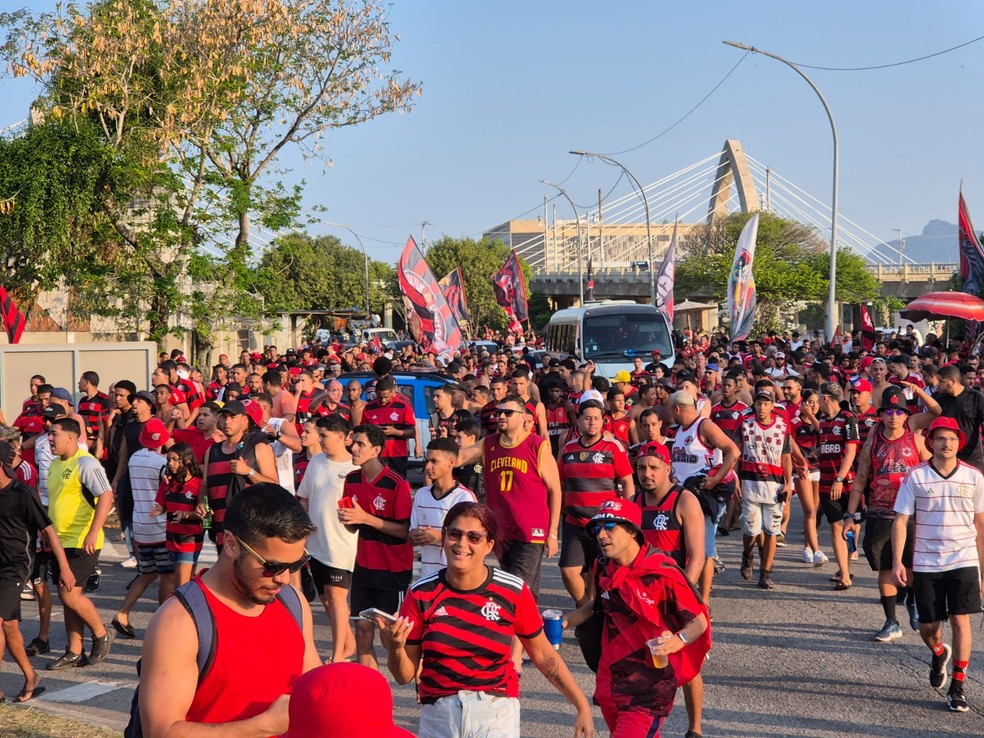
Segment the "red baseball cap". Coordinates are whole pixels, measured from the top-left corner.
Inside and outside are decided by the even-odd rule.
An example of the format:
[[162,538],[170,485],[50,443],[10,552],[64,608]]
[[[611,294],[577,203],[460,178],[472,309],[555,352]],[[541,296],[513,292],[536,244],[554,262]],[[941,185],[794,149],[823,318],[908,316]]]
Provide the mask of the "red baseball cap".
[[391,690],[385,677],[374,669],[355,663],[334,663],[315,668],[302,675],[294,684],[289,703],[289,729],[281,738],[321,738],[328,735],[334,738],[412,738],[414,734],[393,724],[393,702]]
[[851,382],[851,384],[848,390],[858,392],[872,392],[872,385],[868,380],[860,379],[856,379]]
[[140,445],[145,448],[152,449],[162,448],[171,438],[164,423],[156,417],[153,417],[145,422],[138,438]]
[[635,527],[637,531],[641,531],[642,521],[642,512],[641,507],[632,501],[621,499],[613,499],[603,502],[597,512],[589,521],[589,526],[594,523],[615,521],[629,524]]
[[657,441],[650,441],[641,446],[638,452],[638,458],[649,456],[656,457],[668,465],[671,464],[670,454],[668,448],[663,444]]
[[966,442],[966,436],[957,423],[956,419],[948,417],[942,416],[932,421],[926,434],[928,439],[932,440],[933,434],[939,430],[950,430],[956,433],[958,437],[958,451],[963,449]]
[[859,370],[864,371],[868,369],[874,360],[874,356],[867,356],[862,358],[859,364]]

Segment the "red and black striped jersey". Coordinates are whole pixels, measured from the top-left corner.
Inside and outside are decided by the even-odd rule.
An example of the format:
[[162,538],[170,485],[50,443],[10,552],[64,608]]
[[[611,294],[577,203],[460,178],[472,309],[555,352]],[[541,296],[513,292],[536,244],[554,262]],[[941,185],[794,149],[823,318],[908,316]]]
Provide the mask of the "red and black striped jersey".
[[191,553],[202,550],[204,532],[201,521],[196,518],[192,520],[175,520],[176,513],[194,513],[202,481],[201,477],[192,477],[182,482],[162,480],[156,502],[166,510],[166,546],[169,551]]
[[618,479],[632,475],[632,468],[626,452],[618,442],[602,438],[589,446],[584,446],[581,439],[568,442],[562,450],[559,467],[566,521],[582,528],[597,511],[599,506],[607,500],[616,498]]
[[488,436],[498,432],[497,422],[498,418],[497,414],[498,402],[494,401],[490,401],[483,406],[479,413],[483,436]]
[[750,407],[745,403],[737,400],[730,405],[724,405],[722,401],[714,405],[711,410],[710,418],[733,442],[738,443],[740,439],[740,428],[744,411]]
[[327,411],[324,406],[324,400],[326,396],[323,391],[313,390],[308,393],[301,393],[297,399],[295,414],[295,426],[299,436],[303,430],[304,424],[313,418],[327,416]]
[[[880,423],[880,418],[876,409],[872,406],[865,412],[856,414],[858,426],[860,442],[862,446],[866,443],[871,432]],[[856,468],[857,459],[855,465]]]
[[421,647],[422,661],[418,690],[421,703],[430,704],[442,697],[454,695],[463,690],[496,694],[516,698],[519,694],[519,679],[511,658],[512,638],[532,639],[541,633],[543,625],[533,594],[522,580],[497,568],[489,567],[486,581],[475,590],[459,591],[451,588],[446,581],[444,569],[415,583],[410,589],[399,613],[414,622],[406,643]]
[[[380,589],[404,591],[411,581],[413,561],[413,547],[407,539],[389,535],[367,525],[360,525],[356,557],[355,576],[362,586]],[[410,486],[404,478],[388,467],[384,467],[381,473],[373,480],[365,480],[361,469],[350,472],[344,482],[343,497],[351,498],[365,511],[386,521],[409,524],[412,506]]]
[[197,408],[205,404],[205,400],[194,383],[189,380],[179,378],[175,386],[182,391],[190,410],[194,411]]
[[802,415],[797,415],[792,421],[790,426],[796,443],[807,462],[809,469],[814,470],[818,469],[819,437],[819,433],[813,425],[805,422]]
[[110,399],[106,393],[98,392],[91,398],[85,397],[78,402],[77,411],[84,420],[88,437],[91,443],[99,433],[100,419],[108,414],[110,410]]
[[[860,445],[860,438],[856,416],[852,412],[841,410],[833,418],[823,415],[819,415],[820,426],[818,442],[818,466],[820,470],[820,483],[821,491],[829,489],[838,474],[849,445]],[[849,470],[844,479],[845,486],[849,485],[855,476],[853,470]]]

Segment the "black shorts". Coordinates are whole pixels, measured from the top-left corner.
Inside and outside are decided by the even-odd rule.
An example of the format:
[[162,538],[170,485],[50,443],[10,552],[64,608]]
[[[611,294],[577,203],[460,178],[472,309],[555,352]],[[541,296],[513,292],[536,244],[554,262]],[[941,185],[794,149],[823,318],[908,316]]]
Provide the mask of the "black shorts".
[[980,575],[977,567],[966,567],[943,572],[915,572],[913,586],[920,623],[931,623],[946,620],[952,615],[973,614],[981,611]]
[[0,579],[0,620],[5,621],[17,621],[21,620],[21,601],[20,596],[25,582],[15,577],[5,576]]
[[820,509],[826,518],[828,523],[832,524],[841,522],[847,510],[847,506],[849,494],[845,492],[836,500],[832,500],[830,494],[821,492],[819,496],[820,504]]
[[357,617],[361,611],[371,608],[376,608],[387,613],[398,615],[404,598],[404,590],[388,590],[365,586],[361,586],[357,581],[352,583],[350,604],[352,617]]
[[312,576],[319,594],[323,593],[326,586],[330,586],[348,590],[352,590],[352,580],[353,572],[343,569],[332,567],[322,563],[316,559],[312,558],[309,563]]
[[[868,517],[865,522],[863,541],[862,547],[867,560],[872,570],[877,572],[886,571],[892,571],[894,565],[892,545],[892,531],[894,520],[882,518]],[[902,556],[902,560],[907,569],[911,569],[912,564],[914,537],[914,518],[910,517],[908,523],[906,541]]]
[[600,555],[600,549],[595,538],[588,533],[585,527],[573,524],[565,519],[562,523],[562,542],[559,564],[561,568],[570,568],[579,567],[583,571],[587,571]]
[[[74,576],[78,587],[84,587],[90,576],[95,573],[101,551],[99,548],[91,554],[86,554],[84,550],[79,548],[66,548],[65,553],[70,569]],[[60,566],[53,555],[50,561],[51,580],[57,585],[60,579]]]
[[47,582],[52,556],[50,551],[46,550],[36,551],[31,578],[35,585],[43,585]]
[[539,596],[542,562],[545,548],[544,544],[513,541],[500,544],[496,551],[501,568],[505,571],[521,578],[529,587],[535,598]]

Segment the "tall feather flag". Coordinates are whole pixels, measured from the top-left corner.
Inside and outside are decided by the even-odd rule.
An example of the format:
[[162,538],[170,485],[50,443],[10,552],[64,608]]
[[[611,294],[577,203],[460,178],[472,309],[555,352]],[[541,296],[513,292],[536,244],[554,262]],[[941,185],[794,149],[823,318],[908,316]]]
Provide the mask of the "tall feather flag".
[[497,304],[503,307],[509,319],[511,331],[519,334],[523,332],[521,321],[528,321],[528,303],[525,283],[516,251],[512,250],[502,268],[492,276],[493,287]]
[[0,316],[10,344],[16,344],[20,341],[25,325],[25,320],[23,315],[18,309],[12,298],[4,287],[0,285]]
[[674,308],[675,254],[677,243],[677,225],[675,222],[672,238],[656,277],[656,306],[665,316],[669,325],[673,326]]
[[[974,229],[970,217],[961,189],[959,196],[958,215],[960,270],[962,282],[962,291],[975,296],[979,296],[981,288],[984,283],[984,250]],[[972,342],[976,339],[978,327],[975,321],[965,321],[967,341]]]
[[460,265],[440,280],[438,284],[457,322],[463,333],[469,333],[469,313],[464,286],[464,280]]
[[874,345],[876,335],[872,319],[865,305],[861,303],[860,307],[861,325],[861,330],[860,334],[862,349],[865,351],[871,351]]
[[757,303],[755,282],[753,276],[753,264],[759,220],[759,214],[755,213],[745,225],[739,237],[729,277],[727,296],[727,306],[731,324],[730,338],[732,342],[746,339],[750,333],[754,323]]
[[407,310],[407,319],[414,337],[424,350],[448,361],[462,344],[462,334],[452,311],[435,278],[412,237],[409,237],[398,264],[398,280]]

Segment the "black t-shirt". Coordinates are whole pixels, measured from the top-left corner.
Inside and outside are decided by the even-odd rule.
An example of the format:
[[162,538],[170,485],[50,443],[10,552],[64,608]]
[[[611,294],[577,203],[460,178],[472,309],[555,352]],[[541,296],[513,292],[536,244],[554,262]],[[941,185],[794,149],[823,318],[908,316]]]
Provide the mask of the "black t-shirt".
[[51,522],[44,510],[37,492],[19,481],[15,481],[0,490],[0,579],[17,579],[23,582],[29,578],[33,565],[34,542],[39,531],[49,526]]
[[979,392],[965,390],[956,396],[946,395],[937,392],[933,397],[942,408],[942,415],[948,417],[955,418],[961,430],[967,438],[966,444],[957,457],[984,472],[984,449],[982,449],[980,432],[984,422],[984,396]]

